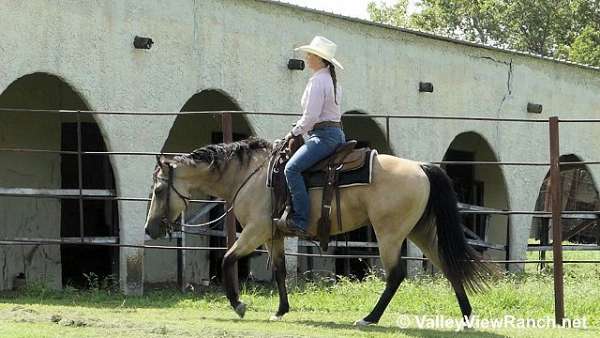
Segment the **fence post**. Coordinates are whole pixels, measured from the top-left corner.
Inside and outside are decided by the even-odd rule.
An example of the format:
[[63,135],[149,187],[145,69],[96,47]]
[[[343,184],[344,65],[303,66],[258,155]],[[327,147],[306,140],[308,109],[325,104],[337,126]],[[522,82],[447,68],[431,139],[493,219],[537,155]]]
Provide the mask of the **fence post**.
[[85,235],[84,232],[84,217],[83,194],[83,178],[82,147],[82,139],[81,112],[78,110],[76,114],[77,142],[77,152],[78,174],[78,189],[79,193],[78,197],[79,217],[79,224],[80,240],[83,244]]
[[391,145],[390,134],[390,119],[389,115],[387,116],[386,117],[386,140],[388,148],[388,149],[390,152],[390,154],[392,154],[391,149],[392,149]]
[[[236,223],[234,214],[231,212],[226,216],[224,224],[224,229],[226,233],[226,241],[228,249],[232,247],[236,240]],[[232,121],[232,117],[231,113],[222,113],[222,125],[223,143],[229,143],[233,141]],[[238,281],[238,267],[237,263],[233,266],[234,274],[233,276],[235,288],[239,290]],[[226,211],[230,206],[227,202],[224,207]]]
[[551,194],[553,243],[554,283],[555,309],[555,319],[557,324],[562,325],[564,317],[564,297],[563,274],[562,239],[561,212],[560,171],[560,167],[559,158],[560,154],[559,143],[559,118],[555,116],[549,118],[550,154],[550,174]]

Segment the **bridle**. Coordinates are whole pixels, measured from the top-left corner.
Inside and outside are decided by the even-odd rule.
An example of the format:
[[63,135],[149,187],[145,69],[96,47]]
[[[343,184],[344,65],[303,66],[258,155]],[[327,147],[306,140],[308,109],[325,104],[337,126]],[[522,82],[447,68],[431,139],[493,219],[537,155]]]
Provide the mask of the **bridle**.
[[[236,191],[230,203],[230,207],[221,215],[219,217],[205,223],[190,225],[185,225],[188,227],[202,227],[217,223],[229,214],[233,210],[235,201],[240,191],[249,181],[272,157],[283,149],[288,144],[285,142],[281,142],[280,146],[275,146],[269,155],[264,159],[262,163],[251,172],[242,182]],[[166,199],[167,206],[166,206],[163,217],[161,220],[161,226],[166,227],[167,234],[171,237],[172,232],[176,230],[176,228],[170,220],[169,216],[170,214],[170,190],[174,191],[179,198],[184,202],[186,209],[189,205],[191,198],[190,196],[185,196],[178,191],[173,184],[173,173],[175,168],[170,165],[172,164],[166,163],[169,169],[166,181],[168,187],[168,191]],[[158,173],[156,173],[155,179],[165,181],[163,177],[158,176]],[[158,165],[161,169],[163,166],[160,161],[160,158],[157,157]],[[181,227],[181,223],[177,223],[179,229]]]
[[[175,192],[175,194],[184,202],[186,209],[189,205],[191,198],[190,196],[186,196],[179,192],[173,183],[173,173],[175,168],[168,164],[168,175],[166,181],[163,177],[159,177],[157,173],[155,177],[156,181],[162,181],[167,183],[167,188],[166,205],[163,216],[161,220],[161,227],[166,227],[166,232],[171,238],[172,232],[176,229],[174,225],[170,220],[170,201],[171,191]],[[159,167],[163,167],[159,159],[157,159]]]

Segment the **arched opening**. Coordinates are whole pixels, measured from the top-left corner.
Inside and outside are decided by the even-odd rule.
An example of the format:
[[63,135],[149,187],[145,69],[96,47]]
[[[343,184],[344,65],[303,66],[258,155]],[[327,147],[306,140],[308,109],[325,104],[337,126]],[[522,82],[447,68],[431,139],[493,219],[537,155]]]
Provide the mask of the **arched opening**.
[[[508,209],[508,195],[505,180],[500,165],[475,165],[447,164],[442,166],[451,178],[460,203],[460,209],[477,211],[489,209],[496,210]],[[467,239],[476,249],[484,253],[487,257],[499,259],[508,259],[509,218],[504,215],[463,214],[462,219]],[[485,161],[498,162],[497,157],[488,142],[480,135],[474,132],[465,132],[455,137],[444,156],[443,161]]]
[[[118,281],[118,250],[109,247],[69,245],[56,246],[24,246],[0,247],[1,253],[9,263],[0,283],[0,288],[12,288],[15,275],[27,281],[42,281],[54,288],[69,285],[77,287],[89,286],[90,281]],[[0,196],[0,214],[5,223],[0,226],[0,238],[54,239],[80,237],[80,217],[79,200],[70,198],[65,199],[29,197],[25,196],[15,197]],[[56,195],[75,195],[79,193],[78,156],[70,154],[16,152],[0,152],[0,188],[28,188],[34,191]],[[0,117],[0,147],[76,151],[78,147],[77,118],[75,114],[36,113],[30,112],[1,112]],[[58,77],[43,73],[34,73],[20,78],[11,84],[0,96],[0,107],[13,108],[39,109],[90,110],[82,98],[74,89]],[[116,242],[119,231],[117,202],[108,200],[84,200],[83,205],[83,236],[97,240]],[[113,170],[108,156],[82,156],[82,186],[85,195],[114,195],[115,185]],[[91,114],[80,114],[82,151],[106,151],[106,146],[100,128]]]
[[[147,284],[172,284],[176,282],[180,273],[181,282],[198,284],[208,281],[220,281],[222,276],[221,271],[221,263],[224,251],[186,251],[178,258],[176,252],[170,252],[145,250],[145,280]],[[208,144],[219,143],[223,141],[221,114],[200,114],[180,115],[176,118],[161,152],[174,153],[187,153]],[[241,110],[237,103],[225,93],[219,90],[205,90],[192,96],[181,109],[182,112],[197,111],[237,111]],[[211,234],[192,234],[195,229],[190,229],[184,234],[181,242],[186,246],[203,246],[222,247],[226,246],[226,238],[216,232],[223,229],[223,221],[210,227],[215,231]],[[219,204],[214,204],[212,209],[207,210],[207,205],[191,204],[185,214],[187,224],[196,224],[218,218],[224,211],[223,206]],[[243,140],[254,134],[247,119],[243,115],[233,114],[232,119],[233,141]],[[238,268],[240,280],[245,280],[249,274],[249,257],[238,261]],[[211,197],[194,193],[193,197],[197,199],[205,199]],[[237,224],[238,233],[243,229]],[[178,271],[178,259],[181,271]]]
[[[577,163],[582,161],[576,154],[566,154],[559,157],[560,162],[568,162],[569,164],[560,166],[561,209],[569,211],[591,211],[600,209],[600,197],[592,176],[586,165]],[[562,230],[562,240],[580,244],[600,244],[600,226],[597,215],[585,214],[578,214],[563,218],[561,222]],[[552,239],[551,216],[543,216],[533,217],[530,238],[538,241],[543,246],[549,245]],[[551,211],[550,177],[548,172],[541,185],[535,207],[535,211]],[[545,252],[540,250],[540,258],[545,260]]]
[[[376,150],[380,153],[391,154],[391,150],[388,144],[385,131],[376,123],[374,119],[368,117],[366,112],[356,110],[352,110],[345,113],[342,117],[342,121],[345,134],[347,140],[354,140],[358,141],[357,147],[369,147]],[[333,272],[337,275],[351,276],[360,279],[367,275],[374,268],[378,261],[374,259],[345,258],[339,259],[317,258],[308,257],[298,259],[301,269],[320,273],[322,269],[326,273]],[[366,246],[358,242],[365,242],[372,243],[377,241],[376,236],[371,226],[367,226],[348,233],[339,235],[332,238],[338,245],[330,248],[329,253],[338,254],[377,255],[377,248]],[[318,249],[311,243],[307,243],[301,251],[312,253],[318,253]],[[364,116],[350,116],[345,114],[359,114]]]
[[[342,120],[344,130],[347,140],[353,139],[358,141],[357,147],[369,147],[377,150],[381,154],[393,154],[386,138],[386,131],[372,118],[370,118],[366,112],[359,110],[352,110],[344,113]],[[350,116],[350,114],[357,115],[364,115],[362,116]]]

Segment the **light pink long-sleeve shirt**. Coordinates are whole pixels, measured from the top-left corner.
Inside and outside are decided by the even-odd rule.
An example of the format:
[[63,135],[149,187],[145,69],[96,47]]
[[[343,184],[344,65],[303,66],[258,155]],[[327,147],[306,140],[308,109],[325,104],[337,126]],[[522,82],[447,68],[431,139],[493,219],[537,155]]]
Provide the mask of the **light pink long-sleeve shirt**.
[[301,105],[303,109],[303,114],[291,131],[294,136],[305,134],[313,129],[313,126],[317,123],[325,121],[341,121],[341,112],[340,108],[341,96],[341,92],[338,85],[337,98],[337,104],[334,95],[333,81],[328,66],[315,72],[309,80],[302,97],[301,101]]

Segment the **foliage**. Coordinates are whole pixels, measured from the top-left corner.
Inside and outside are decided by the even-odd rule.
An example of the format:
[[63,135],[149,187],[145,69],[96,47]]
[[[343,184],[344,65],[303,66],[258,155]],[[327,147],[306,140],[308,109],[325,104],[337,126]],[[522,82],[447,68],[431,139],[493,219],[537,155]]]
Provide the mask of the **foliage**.
[[103,290],[109,292],[113,292],[118,290],[118,278],[112,274],[107,276],[103,278],[92,271],[88,273],[82,273],[86,281],[86,288],[91,292],[97,292]]
[[588,25],[583,31],[582,34],[577,37],[571,47],[569,53],[569,58],[574,61],[600,67],[600,30]]
[[600,64],[598,37],[600,33],[600,0],[540,0],[536,1],[524,0],[423,0],[419,3],[420,11],[411,15],[406,13],[406,0],[392,6],[370,2],[368,10],[373,21],[419,29],[485,44],[525,51],[545,56],[569,58],[574,61],[595,65]]
[[448,1],[444,0],[423,0],[421,4],[423,9],[420,13],[413,15],[410,19],[411,26],[421,29],[450,36],[459,37],[472,41],[487,44],[499,38],[501,30],[500,23],[498,19],[502,12],[502,8],[496,0],[471,1],[467,0]]
[[407,12],[408,0],[398,0],[396,4],[389,6],[382,2],[383,3],[378,4],[374,2],[370,2],[367,9],[369,13],[372,20],[377,22],[390,24],[396,26],[406,26],[407,22]]

